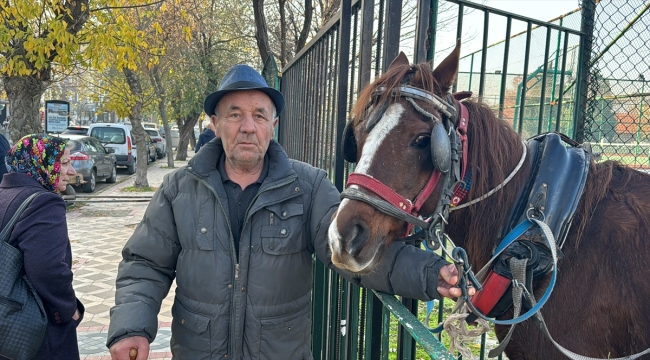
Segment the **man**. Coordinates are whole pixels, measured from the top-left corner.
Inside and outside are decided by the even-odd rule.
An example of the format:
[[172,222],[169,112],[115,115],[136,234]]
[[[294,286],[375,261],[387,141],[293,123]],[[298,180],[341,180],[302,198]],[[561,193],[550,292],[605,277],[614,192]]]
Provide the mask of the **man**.
[[210,120],[205,120],[203,123],[204,130],[199,136],[195,149],[195,153],[199,151],[202,146],[206,144],[210,141],[215,138],[214,126]]
[[[282,93],[268,87],[259,73],[246,65],[235,65],[223,78],[219,90],[205,98],[204,109],[211,117],[218,140],[209,143],[183,168],[167,176],[153,198],[141,222],[125,246],[117,278],[116,305],[112,309],[107,343],[113,359],[127,359],[132,348],[138,350],[138,360],[145,359],[157,330],[157,313],[175,277],[177,286],[173,308],[171,349],[175,359],[310,359],[311,329],[310,322],[313,252],[326,264],[332,267],[326,236],[331,218],[339,203],[339,193],[326,176],[325,171],[288,158],[281,146],[271,138],[285,102]],[[400,295],[422,299],[439,298],[437,286],[445,296],[460,296],[460,289],[453,287],[457,279],[453,265],[448,265],[438,256],[399,242],[390,245],[384,260],[386,271],[378,271],[364,278],[346,277],[358,285],[370,285],[377,290],[392,291],[391,280],[413,282],[412,292]],[[390,277],[393,270],[397,273],[422,274],[406,278]]]

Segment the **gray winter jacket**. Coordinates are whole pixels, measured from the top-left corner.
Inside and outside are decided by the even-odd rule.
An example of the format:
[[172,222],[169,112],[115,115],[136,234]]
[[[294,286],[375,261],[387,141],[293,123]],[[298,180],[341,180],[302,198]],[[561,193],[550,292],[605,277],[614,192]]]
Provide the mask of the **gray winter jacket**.
[[[166,177],[148,207],[142,221],[124,247],[117,278],[116,304],[112,309],[107,343],[109,347],[118,340],[139,334],[153,341],[157,331],[157,317],[162,303],[175,277],[177,286],[172,312],[173,317],[171,347],[175,359],[311,359],[311,323],[312,253],[332,268],[326,236],[332,215],[339,202],[339,193],[326,176],[325,171],[288,158],[281,146],[272,140],[268,150],[269,172],[247,212],[241,236],[239,258],[236,257],[227,211],[228,207],[221,199],[228,199],[216,166],[223,151],[221,140],[209,143],[184,167]],[[378,271],[361,279],[342,274],[355,284],[419,299],[427,300],[438,296],[436,289],[439,269],[445,263],[439,257],[403,243],[390,245]]]

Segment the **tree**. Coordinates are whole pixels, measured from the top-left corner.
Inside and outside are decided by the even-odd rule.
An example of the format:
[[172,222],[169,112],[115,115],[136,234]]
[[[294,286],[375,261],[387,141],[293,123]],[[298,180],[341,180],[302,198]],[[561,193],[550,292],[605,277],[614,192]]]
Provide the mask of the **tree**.
[[90,17],[89,0],[63,1],[8,0],[0,3],[0,11],[2,19],[0,26],[0,74],[10,104],[12,119],[9,125],[10,136],[14,141],[27,134],[41,132],[41,126],[39,114],[41,96],[58,74],[62,73],[81,57],[81,31]]
[[[264,0],[252,0],[254,10],[255,36],[261,61],[265,63],[272,52],[279,61],[283,68],[291,58],[304,47],[309,36],[314,14],[313,0],[304,0],[300,3],[294,0],[279,0],[270,4],[266,12]],[[270,14],[270,20],[267,24],[266,13]],[[321,2],[321,7],[330,5],[330,1],[325,5]]]

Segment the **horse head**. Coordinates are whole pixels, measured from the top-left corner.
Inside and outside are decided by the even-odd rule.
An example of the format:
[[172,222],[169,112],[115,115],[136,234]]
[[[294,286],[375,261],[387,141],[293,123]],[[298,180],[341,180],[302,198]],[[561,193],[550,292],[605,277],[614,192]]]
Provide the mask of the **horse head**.
[[432,214],[436,209],[441,192],[446,185],[439,179],[449,179],[445,175],[451,173],[450,134],[456,120],[457,110],[449,95],[449,91],[455,79],[458,68],[460,45],[459,41],[453,52],[433,71],[429,63],[411,65],[404,54],[400,53],[384,74],[363,90],[351,112],[352,120],[348,122],[343,137],[343,151],[345,160],[357,163],[355,170],[350,176],[341,204],[331,223],[328,234],[333,263],[338,267],[356,273],[367,273],[373,270],[388,243],[405,235],[411,228],[402,215],[407,214],[413,219],[419,216]]

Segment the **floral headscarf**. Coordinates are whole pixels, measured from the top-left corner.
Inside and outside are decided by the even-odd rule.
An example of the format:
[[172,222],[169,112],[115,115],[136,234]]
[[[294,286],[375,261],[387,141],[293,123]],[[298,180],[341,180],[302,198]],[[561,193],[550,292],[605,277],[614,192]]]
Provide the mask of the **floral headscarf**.
[[24,173],[38,181],[42,186],[51,191],[56,191],[58,184],[60,175],[61,165],[60,161],[68,141],[69,140],[42,134],[32,134],[24,137],[11,147],[5,158],[9,173]]

